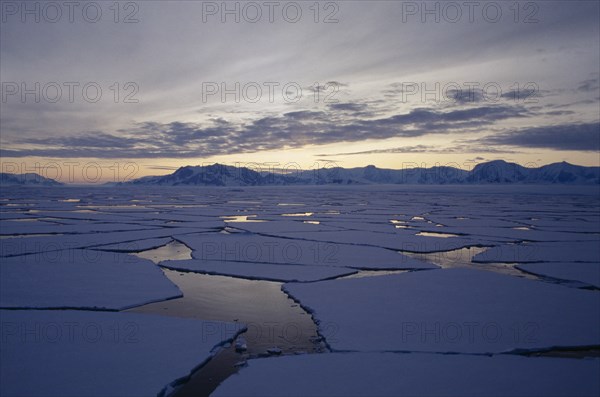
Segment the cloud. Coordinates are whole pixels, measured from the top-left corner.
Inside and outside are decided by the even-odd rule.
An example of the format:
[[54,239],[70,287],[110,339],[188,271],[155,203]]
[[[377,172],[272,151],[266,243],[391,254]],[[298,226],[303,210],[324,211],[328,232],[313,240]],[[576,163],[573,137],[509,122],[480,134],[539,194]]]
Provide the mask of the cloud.
[[331,104],[330,103],[329,108],[335,111],[339,111],[360,112],[366,110],[367,106],[366,104],[360,103],[338,103],[336,104]]
[[527,128],[496,135],[488,136],[477,141],[482,144],[514,146],[532,148],[545,148],[557,150],[596,151],[600,150],[600,123],[596,122],[590,123],[568,124],[540,127]]
[[171,171],[176,170],[180,167],[170,166],[162,166],[158,165],[160,166],[149,166],[145,167],[148,169],[157,170],[164,170]]
[[599,80],[598,78],[591,78],[593,79],[588,79],[581,82],[579,84],[577,88],[577,91],[584,92],[595,92],[599,90],[600,89]]
[[577,113],[573,111],[565,111],[557,110],[555,111],[549,111],[544,113],[545,115],[556,116],[571,115]]
[[448,99],[460,104],[480,102],[486,99],[481,89],[474,89],[456,90],[447,90],[446,95]]
[[382,149],[377,149],[365,151],[339,153],[321,154],[317,156],[326,157],[331,157],[357,155],[388,154],[424,154],[443,154],[466,153],[516,153],[511,150],[506,150],[474,145],[457,144],[446,148],[442,148],[429,145],[422,145],[406,146]]
[[[370,119],[345,111],[355,107],[340,103],[341,107],[330,106],[328,111],[295,111],[276,116],[265,116],[246,123],[235,124],[222,119],[212,119],[209,125],[177,121],[169,123],[145,122],[136,124],[129,128],[119,129],[114,135],[100,131],[88,132],[73,136],[42,138],[16,138],[9,144],[4,144],[0,153],[7,157],[39,156],[58,157],[139,158],[184,158],[255,152],[345,142],[355,142],[370,139],[385,139],[397,137],[415,137],[430,134],[448,134],[480,131],[482,127],[491,126],[499,121],[514,118],[528,117],[528,112],[521,107],[504,105],[476,107],[449,111],[421,108],[405,113]],[[360,110],[367,106],[359,105]]]

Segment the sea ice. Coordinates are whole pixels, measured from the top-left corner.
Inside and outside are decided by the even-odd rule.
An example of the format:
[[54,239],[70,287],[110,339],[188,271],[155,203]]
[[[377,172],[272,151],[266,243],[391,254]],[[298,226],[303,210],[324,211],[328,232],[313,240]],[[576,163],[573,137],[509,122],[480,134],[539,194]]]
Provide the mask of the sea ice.
[[515,267],[527,272],[542,276],[546,276],[559,279],[577,281],[581,282],[600,288],[600,263],[564,263],[550,262],[548,263],[532,263],[520,264]]
[[233,261],[288,264],[331,266],[337,266],[370,269],[418,269],[437,268],[437,266],[405,256],[397,252],[383,248],[325,242],[298,240],[271,237],[247,233],[225,234],[216,233],[214,234],[196,234],[178,235],[177,239],[193,249],[192,257],[202,261]]
[[[95,233],[69,234],[50,236],[35,236],[24,238],[6,238],[0,239],[0,257],[8,257],[29,254],[38,254],[46,252],[72,249],[77,248],[88,248],[111,244],[116,244],[163,237],[171,237],[174,235],[197,232],[197,229],[180,227],[182,228],[159,228],[155,229],[120,232],[116,231],[112,232]],[[56,227],[56,232],[60,232],[60,227]]]
[[299,355],[247,360],[248,365],[224,381],[211,396],[251,396],[391,396],[431,397],[452,396],[462,397],[503,396],[521,397],[526,396],[550,397],[559,396],[597,396],[600,392],[600,359],[585,360],[497,355],[492,357],[468,355],[447,355],[420,353],[407,354],[397,353],[331,353],[327,354]]
[[0,263],[0,308],[79,308],[120,310],[147,303],[178,297],[182,295],[176,285],[166,278],[160,269],[150,261],[120,253],[74,249],[6,258]]
[[0,396],[55,396],[90,397],[155,396],[176,380],[186,377],[215,353],[215,347],[235,337],[243,328],[239,324],[168,317],[142,314],[78,311],[0,310],[0,317],[2,336],[0,344]]
[[518,263],[541,262],[589,262],[600,263],[600,246],[598,240],[594,241],[550,242],[539,242],[523,244],[499,245],[477,255],[473,259],[474,262],[497,262]]
[[283,264],[248,262],[242,262],[192,259],[192,260],[161,261],[160,266],[176,270],[189,271],[201,273],[233,276],[251,279],[277,281],[297,281],[302,282],[322,280],[351,274],[357,271],[354,269],[331,266],[305,265]]
[[284,284],[284,290],[312,312],[318,322],[320,332],[334,351],[409,351],[483,353],[509,352],[518,349],[535,349],[559,346],[588,346],[600,344],[600,315],[600,301],[596,292],[571,288],[479,270],[465,269],[440,269],[369,278],[346,279],[299,284]]

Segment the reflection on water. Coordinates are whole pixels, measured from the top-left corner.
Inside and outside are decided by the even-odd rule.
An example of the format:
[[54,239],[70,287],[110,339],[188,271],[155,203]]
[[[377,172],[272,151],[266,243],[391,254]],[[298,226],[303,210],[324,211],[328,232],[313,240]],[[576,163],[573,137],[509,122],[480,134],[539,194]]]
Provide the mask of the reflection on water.
[[408,224],[407,226],[407,222],[395,219],[391,219],[390,222],[391,223],[396,227],[394,228],[403,229],[407,229],[411,227]]
[[503,274],[538,280],[540,279],[539,277],[522,271],[516,268],[517,263],[476,263],[471,261],[474,256],[487,250],[490,247],[468,247],[459,249],[447,251],[430,253],[423,253],[401,252],[403,254],[412,258],[435,264],[443,268],[473,268],[491,271]]
[[254,218],[258,215],[234,215],[230,216],[223,216],[219,217],[222,218],[226,223],[235,222],[266,222],[266,220],[248,219],[249,218]]
[[455,234],[448,233],[432,232],[420,232],[416,234],[417,236],[434,237],[442,238],[459,237],[459,235]]
[[131,254],[141,258],[150,260],[156,263],[167,260],[181,260],[192,259],[192,250],[184,244],[175,240],[163,246],[158,248],[135,253]]
[[349,279],[358,278],[373,277],[389,275],[404,273],[409,272],[409,270],[363,270],[356,273],[349,275],[343,276],[336,279]]
[[200,319],[243,323],[247,325],[248,329],[244,336],[248,343],[247,354],[254,355],[264,354],[268,348],[277,347],[288,353],[299,351],[316,351],[318,347],[313,343],[313,339],[318,337],[315,324],[309,314],[281,290],[281,283],[261,280],[249,280],[223,276],[201,274],[163,269],[166,276],[179,287],[184,296],[177,299],[154,303],[131,309],[131,311]]
[[[239,364],[244,362],[247,358],[268,355],[268,350],[272,348],[281,349],[282,354],[313,353],[320,352],[325,349],[317,333],[317,328],[310,315],[281,290],[282,283],[258,280],[249,280],[223,276],[201,274],[163,269],[164,274],[182,290],[183,297],[149,304],[131,309],[128,311],[170,316],[229,322],[238,322],[246,325],[247,331],[241,335],[247,343],[247,350],[238,352],[233,344],[222,349],[211,360],[195,373],[174,394],[178,397],[208,395],[227,377],[237,372]],[[191,258],[191,249],[178,241],[174,241],[159,248],[132,254],[158,263],[165,260],[182,260]]]
[[242,323],[249,329],[241,336],[247,341],[247,351],[236,353],[234,345],[223,349],[196,373],[175,393],[176,397],[209,395],[222,381],[237,371],[239,363],[250,357],[268,355],[267,350],[275,347],[281,349],[282,354],[293,354],[301,352],[312,353],[323,351],[325,347],[318,343],[319,339],[317,328],[310,315],[281,290],[281,283],[266,281],[240,279],[231,277],[181,272],[163,269],[166,276],[179,287],[184,296],[176,299],[153,303],[128,310],[133,312],[165,315],[169,316]]
[[305,212],[303,213],[291,213],[281,214],[281,216],[292,217],[296,217],[311,216],[315,213],[311,212]]
[[58,233],[53,234],[51,233],[48,233],[44,234],[29,234],[9,235],[0,235],[0,239],[5,239],[24,238],[40,237],[57,236],[61,236],[64,234]]

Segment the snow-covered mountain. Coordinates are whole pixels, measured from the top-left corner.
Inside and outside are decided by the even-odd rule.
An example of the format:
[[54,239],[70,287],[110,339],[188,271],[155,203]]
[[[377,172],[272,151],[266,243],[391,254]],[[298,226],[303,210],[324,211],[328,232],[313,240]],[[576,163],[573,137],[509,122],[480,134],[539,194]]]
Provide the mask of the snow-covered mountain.
[[6,173],[0,173],[0,185],[5,186],[23,185],[46,186],[58,186],[63,184],[53,179],[47,178],[35,173],[16,174]]
[[414,168],[399,170],[377,168],[372,165],[356,168],[327,168],[288,173],[260,172],[247,168],[217,164],[206,166],[185,166],[168,175],[143,177],[126,183],[132,185],[152,185],[175,186],[181,185],[220,186],[304,185],[336,184],[341,185],[364,184],[542,184],[600,184],[600,167],[586,167],[574,165],[565,162],[552,164],[536,168],[527,168],[514,163],[499,160],[478,164],[470,172],[456,168],[440,166],[428,168]]

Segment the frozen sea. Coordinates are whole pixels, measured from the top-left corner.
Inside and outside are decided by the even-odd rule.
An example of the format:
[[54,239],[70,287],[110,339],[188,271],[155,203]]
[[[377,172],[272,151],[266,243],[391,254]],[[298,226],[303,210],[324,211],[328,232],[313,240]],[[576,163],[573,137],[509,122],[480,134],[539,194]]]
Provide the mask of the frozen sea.
[[600,385],[600,186],[411,186],[361,186],[197,187],[1,187],[0,201],[0,396],[399,396],[599,396]]

